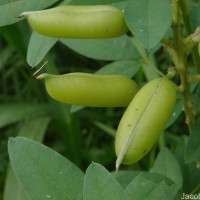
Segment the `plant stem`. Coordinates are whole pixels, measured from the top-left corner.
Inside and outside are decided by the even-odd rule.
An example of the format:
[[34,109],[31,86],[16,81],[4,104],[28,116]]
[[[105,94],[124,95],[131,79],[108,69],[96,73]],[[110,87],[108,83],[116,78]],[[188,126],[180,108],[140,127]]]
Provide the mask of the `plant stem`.
[[178,0],[181,2],[179,3],[182,14],[182,17],[185,27],[187,33],[191,34],[192,31],[189,20],[189,13],[187,3],[185,0]]
[[185,121],[188,126],[190,132],[191,134],[191,129],[194,123],[194,114],[192,110],[192,103],[190,89],[190,83],[188,82],[187,75],[187,62],[186,57],[182,51],[178,51],[180,52],[177,52],[179,60],[178,59],[178,64],[177,68],[180,76],[182,88],[183,88],[183,93],[182,93],[184,100],[184,110],[186,118],[186,120]]
[[[183,22],[186,29],[187,34],[189,35],[193,32],[192,31],[189,21],[189,13],[187,4],[186,0],[179,0],[180,2],[180,7],[182,15]],[[198,73],[200,73],[200,61],[198,53],[197,48],[193,48],[192,52],[191,53],[194,64],[195,67]]]
[[178,0],[172,0],[172,15],[173,13],[172,18],[172,27],[174,34],[175,42],[177,47],[180,45],[178,45],[180,38],[180,18],[179,5]]
[[198,75],[188,76],[188,82],[190,83],[196,81],[200,82],[200,74],[196,74]]
[[[188,82],[187,73],[187,53],[185,50],[183,42],[180,31],[180,18],[179,1],[175,0],[173,0],[172,4],[173,8],[173,21],[172,25],[174,36],[174,42],[172,43],[172,47],[167,46],[169,47],[166,48],[172,57],[173,60],[180,77],[181,84],[180,89],[182,93],[184,100],[184,110],[186,118],[186,121],[185,121],[188,126],[190,132],[191,134],[191,130],[193,123],[194,125],[194,114],[192,110],[192,103],[190,89],[190,83]],[[180,2],[184,3],[185,3],[184,0],[180,0]],[[190,27],[186,28],[187,29]]]

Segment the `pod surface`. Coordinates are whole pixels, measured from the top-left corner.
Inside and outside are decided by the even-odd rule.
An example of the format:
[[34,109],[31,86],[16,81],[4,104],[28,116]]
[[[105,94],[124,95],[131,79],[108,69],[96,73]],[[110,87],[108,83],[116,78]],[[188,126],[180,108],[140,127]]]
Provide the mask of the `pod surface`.
[[135,96],[125,112],[119,124],[116,135],[115,144],[115,148],[116,154],[118,158],[115,166],[120,165],[121,162],[125,164],[131,164],[136,162],[148,153],[157,140],[164,128],[164,127],[173,111],[174,106],[176,101],[176,91],[175,84],[169,80],[165,78],[158,78],[147,83]]
[[41,11],[25,12],[20,15],[28,17],[28,21],[33,30],[39,33],[50,37],[67,38],[105,38],[116,37],[125,34],[128,30],[125,21],[123,12],[117,8],[113,6],[107,5],[85,6],[74,6],[69,5],[65,6],[61,6],[54,8]]
[[121,107],[128,106],[134,96],[138,90],[137,84],[131,79],[125,76],[119,75],[99,75],[83,73],[71,73],[67,74],[61,75],[56,75],[44,74],[46,88],[47,92],[50,96],[56,100],[65,103],[93,107]]

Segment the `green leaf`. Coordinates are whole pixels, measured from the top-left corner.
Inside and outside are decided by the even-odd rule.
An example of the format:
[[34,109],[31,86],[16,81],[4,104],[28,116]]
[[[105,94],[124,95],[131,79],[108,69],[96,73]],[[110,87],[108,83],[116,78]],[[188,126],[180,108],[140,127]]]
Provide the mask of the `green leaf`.
[[130,78],[134,76],[140,68],[141,65],[139,61],[133,60],[119,60],[121,61],[116,61],[109,64],[103,67],[97,71],[96,70],[96,74],[118,74],[126,76]]
[[22,120],[29,117],[45,115],[49,113],[48,106],[48,105],[43,104],[39,104],[21,103],[6,103],[0,105],[0,128],[1,128],[12,123],[14,123]]
[[119,200],[128,200],[129,198],[120,185],[114,178],[104,167],[99,164],[95,163],[92,163],[88,168],[85,175],[83,191],[83,200],[112,200],[110,199]]
[[[20,55],[22,55],[23,60],[26,56],[26,51],[27,49],[25,33],[20,29],[18,25],[14,24],[10,26],[0,27],[0,33],[7,41],[9,45],[9,47],[14,47]],[[23,38],[22,36],[23,33]]]
[[158,155],[158,156],[155,162],[153,168],[152,166],[151,172],[157,173],[167,177],[174,181],[177,185],[177,186],[181,187],[182,185],[182,174],[181,169],[177,160],[173,154],[172,155],[171,151],[166,148],[163,148]]
[[148,49],[150,49],[156,46],[164,36],[171,24],[172,18],[170,1],[166,0],[131,0],[130,3],[125,10],[125,16],[127,24],[130,30],[135,37]]
[[195,6],[197,7],[193,7],[190,11],[189,18],[191,27],[193,32],[194,32],[198,25],[199,27],[200,23],[200,6]]
[[94,0],[96,1],[92,0],[83,0],[85,1],[81,0],[73,0],[69,3],[72,5],[103,5],[110,4],[118,2],[122,1],[120,0]]
[[21,123],[20,129],[18,135],[18,136],[29,137],[27,138],[32,139],[39,142],[42,142],[44,136],[46,132],[47,127],[51,119],[50,117],[46,116],[42,117],[37,117],[26,120]]
[[[41,142],[42,141],[48,125],[50,121],[50,118],[48,117],[44,117],[42,118],[38,118],[32,119],[22,123],[22,125],[18,135],[23,136],[25,136],[37,141]],[[15,174],[11,166],[9,166],[6,180],[5,184],[4,195],[4,200],[13,200],[11,199],[20,200],[29,200],[23,188],[17,179]]]
[[31,200],[55,199],[55,200],[59,199],[60,200],[82,199],[83,176],[83,172],[78,169],[75,165],[65,158],[56,152],[43,145],[29,139],[22,137],[17,137],[15,139],[10,137],[8,145],[9,156],[11,161],[12,166],[18,179],[24,188]]
[[66,149],[66,153],[65,154],[67,157],[69,159],[78,166],[81,166],[82,158],[83,160],[82,153],[82,139],[80,127],[80,123],[76,116],[72,115],[71,115],[70,111],[71,105],[58,102],[52,99],[50,100],[51,106],[51,113],[53,114],[54,124],[56,128],[57,126],[57,132],[58,130],[60,134],[62,134],[65,139],[64,144]]
[[130,184],[126,187],[125,192],[126,190],[131,197],[132,195],[132,199],[137,200],[155,200],[159,199],[166,200],[173,200],[178,190],[178,187],[174,184],[164,177],[160,175],[152,173],[140,173],[139,175],[134,178]]
[[15,174],[11,166],[9,164],[8,171],[5,184],[4,195],[4,200],[13,200],[11,199],[20,200],[30,200],[30,199],[27,195],[24,189],[17,179]]
[[59,1],[60,0],[33,0],[35,1],[29,0],[19,0],[21,1],[7,3],[7,4],[0,5],[0,11],[1,15],[0,20],[0,26],[3,26],[12,24],[20,21],[25,18],[18,19],[20,18],[16,18],[16,16],[21,14],[22,12],[27,11],[31,11],[40,10],[45,8]]
[[181,168],[183,176],[183,184],[182,189],[185,193],[189,194],[194,192],[195,188],[197,189],[199,187],[200,179],[200,175],[199,170],[196,166],[196,164],[195,162],[187,164],[185,163],[184,156],[185,149],[188,142],[189,136],[183,135],[184,136],[179,136],[174,150],[175,154]]
[[9,1],[7,0],[1,0],[0,5],[3,4],[5,4]]
[[102,130],[109,135],[114,138],[115,136],[116,130],[110,126],[106,124],[99,121],[95,121],[93,122],[95,126],[96,126],[100,129]]
[[123,10],[127,7],[128,3],[128,0],[124,0],[126,1],[121,1],[114,3],[112,3],[112,5],[122,10]]
[[58,40],[59,39],[47,37],[39,34],[35,32],[33,32],[30,39],[28,47],[27,56],[27,61],[29,65],[33,67],[39,64],[48,52],[54,45]]
[[143,62],[142,67],[144,74],[148,81],[158,78],[160,75],[154,70],[153,70],[149,64],[144,63]]
[[73,50],[81,54],[90,58],[102,60],[108,60],[112,61],[119,60],[123,60],[138,59],[139,56],[137,51],[133,44],[132,44],[130,39],[128,36],[124,35],[124,36],[108,39],[61,39],[60,41],[67,46]]
[[84,108],[84,106],[72,105],[71,106],[70,112],[73,113],[78,111]]
[[1,51],[0,56],[0,71],[5,67],[9,59],[10,59],[14,52],[14,49],[11,49],[10,46],[6,46],[8,47],[4,47],[3,51]]
[[176,120],[180,115],[182,113],[183,109],[183,101],[182,99],[178,99],[175,105],[174,110],[172,114],[165,127],[165,129],[171,126]]
[[192,132],[187,145],[186,147],[185,154],[185,160],[188,164],[189,163],[197,161],[200,161],[200,145],[199,147],[200,141],[200,118],[198,118],[196,122],[195,123],[195,124],[192,129]]
[[136,171],[130,170],[132,171],[127,171],[119,170],[121,171],[116,172],[118,173],[114,172],[112,174],[115,178],[120,184],[123,188],[126,188],[137,175],[141,173],[140,171]]

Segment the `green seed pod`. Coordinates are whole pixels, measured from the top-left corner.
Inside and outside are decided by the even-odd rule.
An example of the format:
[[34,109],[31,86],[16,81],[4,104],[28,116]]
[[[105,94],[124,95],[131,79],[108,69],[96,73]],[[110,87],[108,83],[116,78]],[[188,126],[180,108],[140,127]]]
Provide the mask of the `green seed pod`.
[[116,156],[117,154],[116,168],[118,169],[121,163],[128,164],[132,164],[136,162],[146,155],[150,150],[153,146],[162,132],[164,127],[173,111],[174,106],[176,101],[176,91],[175,84],[166,78],[158,78],[151,81],[144,86],[135,96],[125,112],[121,120],[116,134],[115,144]]
[[60,75],[42,74],[35,79],[40,79],[45,78],[45,83],[47,92],[51,97],[60,102],[84,106],[95,107],[123,107],[128,106],[134,96],[138,90],[136,83],[131,79],[125,76],[119,75],[99,75],[83,73],[70,73],[68,74]]
[[41,11],[25,12],[19,16],[27,16],[29,23],[33,30],[43,35],[50,36],[48,37],[69,38],[107,38],[116,37],[125,34],[128,30],[125,21],[123,12],[117,8],[113,6],[107,5],[85,6],[74,6],[69,5],[65,6],[61,6],[54,8]]

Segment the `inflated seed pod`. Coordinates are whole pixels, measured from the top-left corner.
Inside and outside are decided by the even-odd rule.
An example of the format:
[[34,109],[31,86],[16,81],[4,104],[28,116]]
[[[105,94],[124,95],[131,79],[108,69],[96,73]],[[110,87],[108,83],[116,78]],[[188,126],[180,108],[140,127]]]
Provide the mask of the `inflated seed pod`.
[[127,164],[131,164],[136,162],[146,155],[150,150],[156,142],[163,130],[167,122],[173,111],[174,106],[176,101],[176,91],[175,84],[171,81],[166,78],[158,78],[149,82],[142,88],[138,92],[133,99],[126,110],[119,124],[116,135],[115,144],[116,156],[117,154],[116,168],[118,169],[121,163]]
[[67,38],[107,38],[116,37],[125,34],[128,30],[125,21],[123,12],[119,9],[113,6],[107,5],[82,6],[77,6],[68,5],[64,6],[61,6],[50,9],[40,11],[24,12],[19,16],[26,16],[28,19],[28,21],[33,30],[39,33],[50,37]]
[[134,96],[138,90],[137,84],[131,79],[125,76],[119,75],[99,75],[84,73],[70,73],[68,74],[60,75],[42,74],[35,78],[40,79],[45,78],[45,83],[47,92],[51,97],[60,102],[84,106],[95,107],[123,107],[128,106]]

